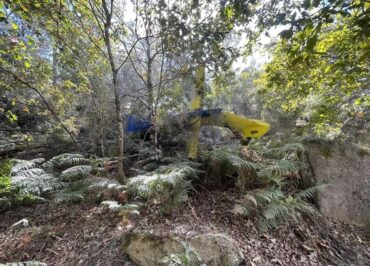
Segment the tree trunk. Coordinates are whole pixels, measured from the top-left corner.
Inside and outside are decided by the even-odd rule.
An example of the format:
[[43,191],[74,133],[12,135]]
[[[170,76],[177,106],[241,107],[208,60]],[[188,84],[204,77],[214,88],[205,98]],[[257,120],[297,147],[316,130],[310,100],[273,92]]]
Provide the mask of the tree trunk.
[[111,67],[113,87],[114,93],[114,101],[116,114],[117,130],[117,135],[118,157],[117,161],[118,163],[118,180],[122,183],[126,182],[123,166],[124,146],[123,117],[122,119],[121,103],[118,82],[118,70],[116,67],[111,44],[110,33],[113,11],[113,0],[111,0],[110,6],[108,7],[106,0],[102,0],[102,6],[105,14],[104,29],[103,35],[105,44],[107,49],[107,53],[109,61]]
[[117,123],[117,131],[118,137],[117,136],[118,153],[118,160],[117,158],[118,166],[118,178],[121,183],[125,183],[126,179],[123,167],[124,147],[124,135],[123,126],[124,128],[123,122],[120,99],[118,83],[117,76],[117,71],[113,71],[113,81],[115,100],[116,119]]

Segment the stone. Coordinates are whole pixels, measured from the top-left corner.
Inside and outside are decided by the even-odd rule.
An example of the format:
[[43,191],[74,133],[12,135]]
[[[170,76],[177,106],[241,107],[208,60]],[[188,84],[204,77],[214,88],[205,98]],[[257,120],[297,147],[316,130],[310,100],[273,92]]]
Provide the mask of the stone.
[[370,149],[364,146],[348,142],[316,140],[305,143],[307,147],[308,160],[310,164],[312,176],[317,184],[330,184],[318,192],[317,198],[320,211],[325,215],[336,219],[342,221],[363,226],[370,226]]
[[149,232],[132,232],[125,235],[123,239],[123,249],[129,256],[132,261],[141,266],[172,265],[187,265],[196,266],[201,265],[214,266],[218,265],[227,266],[236,266],[241,264],[244,260],[243,254],[236,241],[230,237],[224,234],[203,234],[191,237],[187,239],[183,239],[173,236],[162,237]]
[[29,222],[28,220],[24,218],[10,226],[14,228],[15,227],[27,227],[29,226]]

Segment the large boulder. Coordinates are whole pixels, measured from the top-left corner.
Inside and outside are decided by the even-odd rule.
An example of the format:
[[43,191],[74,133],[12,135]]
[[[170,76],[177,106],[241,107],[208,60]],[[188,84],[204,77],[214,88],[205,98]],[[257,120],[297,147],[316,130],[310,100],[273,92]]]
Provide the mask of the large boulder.
[[188,265],[195,266],[199,265],[216,266],[239,266],[244,260],[243,255],[235,240],[228,236],[223,234],[204,234],[193,237],[189,239],[183,239],[171,236],[167,237],[162,237],[147,233],[138,232],[125,235],[123,241],[123,249],[129,256],[131,260],[141,266],[172,265]]
[[306,142],[309,162],[311,166],[313,177],[318,184],[330,184],[318,192],[318,204],[321,211],[324,215],[346,222],[361,225],[370,226],[370,149],[364,146],[348,142],[341,142],[318,140]]

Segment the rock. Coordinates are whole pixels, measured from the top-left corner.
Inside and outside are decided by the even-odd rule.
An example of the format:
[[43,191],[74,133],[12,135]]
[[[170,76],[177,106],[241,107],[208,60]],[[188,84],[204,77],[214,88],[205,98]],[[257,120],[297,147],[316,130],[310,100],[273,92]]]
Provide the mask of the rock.
[[312,140],[308,143],[304,143],[307,147],[308,159],[312,169],[312,173],[316,183],[323,184],[331,184],[318,192],[318,204],[321,211],[324,215],[349,223],[366,226],[370,225],[370,149],[350,142],[341,142],[318,140]]
[[[143,266],[168,265],[189,265],[194,266],[201,265],[214,266],[218,265],[227,266],[236,266],[241,264],[244,260],[243,255],[235,240],[228,236],[223,234],[203,234],[185,240],[177,237],[170,236],[166,237],[162,237],[147,233],[133,232],[124,236],[123,243],[123,249],[136,264]],[[188,264],[184,263],[187,259]]]
[[229,236],[222,234],[205,234],[193,237],[190,241],[190,245],[198,256],[202,263],[209,266],[214,265],[222,265],[226,266],[230,265],[240,265],[244,259],[242,252],[239,248],[237,242]]
[[29,225],[29,221],[26,219],[21,219],[21,220],[17,222],[10,226],[14,228],[15,227],[28,227]]

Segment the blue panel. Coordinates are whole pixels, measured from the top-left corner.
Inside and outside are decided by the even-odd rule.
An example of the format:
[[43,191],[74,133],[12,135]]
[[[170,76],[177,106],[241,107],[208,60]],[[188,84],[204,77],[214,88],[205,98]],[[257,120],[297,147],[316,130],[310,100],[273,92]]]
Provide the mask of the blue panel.
[[139,118],[135,115],[128,115],[127,117],[127,121],[125,131],[127,133],[146,132],[151,126],[152,125],[149,120],[141,119]]

